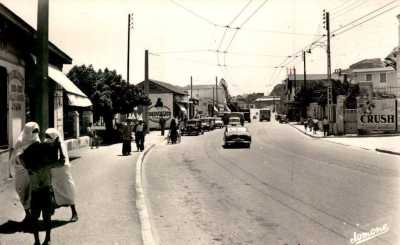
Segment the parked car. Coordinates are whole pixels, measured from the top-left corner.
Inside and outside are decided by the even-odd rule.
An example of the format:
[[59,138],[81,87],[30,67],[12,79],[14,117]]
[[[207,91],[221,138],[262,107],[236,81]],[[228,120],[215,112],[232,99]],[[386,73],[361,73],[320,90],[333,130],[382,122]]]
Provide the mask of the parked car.
[[210,129],[210,123],[208,119],[209,118],[200,118],[201,124],[201,129],[204,131],[209,131]]
[[217,117],[216,119],[215,117],[215,127],[218,128],[222,128],[224,126],[223,122],[221,118]]
[[279,119],[279,123],[288,123],[288,119],[286,115],[281,115]]
[[196,135],[203,134],[203,131],[201,125],[201,121],[198,119],[191,119],[186,122],[186,126],[182,129],[182,135]]
[[250,148],[251,142],[251,137],[250,133],[246,127],[242,126],[227,126],[224,135],[224,145],[225,147],[235,145],[243,145],[247,147],[248,148]]

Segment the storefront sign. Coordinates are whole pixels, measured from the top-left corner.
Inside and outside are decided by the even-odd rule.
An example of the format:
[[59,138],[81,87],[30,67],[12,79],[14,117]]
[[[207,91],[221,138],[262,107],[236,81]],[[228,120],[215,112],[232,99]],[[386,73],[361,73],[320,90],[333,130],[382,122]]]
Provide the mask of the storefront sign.
[[9,97],[11,108],[11,110],[16,111],[20,111],[24,108],[23,106],[25,102],[24,90],[23,83],[23,77],[19,72],[14,70],[9,75]]
[[153,121],[151,122],[159,123],[160,118],[164,118],[165,120],[166,121],[170,119],[171,117],[171,111],[168,107],[164,106],[152,106],[154,107],[150,107],[148,113],[149,120]]
[[358,98],[357,115],[357,119],[358,129],[374,131],[392,131],[396,130],[396,104],[395,99],[380,99],[372,100],[365,98]]

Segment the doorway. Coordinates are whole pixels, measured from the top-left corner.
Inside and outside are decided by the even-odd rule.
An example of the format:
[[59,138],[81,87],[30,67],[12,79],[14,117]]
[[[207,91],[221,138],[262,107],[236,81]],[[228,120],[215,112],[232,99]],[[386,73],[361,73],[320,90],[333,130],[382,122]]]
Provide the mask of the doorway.
[[8,118],[8,113],[7,109],[8,101],[7,93],[8,89],[7,84],[7,72],[6,68],[0,66],[0,149],[7,149],[8,147],[8,122],[7,124]]

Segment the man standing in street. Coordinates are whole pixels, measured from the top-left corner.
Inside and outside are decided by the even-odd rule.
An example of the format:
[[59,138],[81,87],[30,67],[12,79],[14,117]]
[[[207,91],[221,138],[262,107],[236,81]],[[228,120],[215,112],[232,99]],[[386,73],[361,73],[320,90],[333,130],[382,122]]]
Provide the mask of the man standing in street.
[[131,121],[129,120],[127,120],[126,125],[123,126],[122,131],[122,139],[123,143],[122,148],[122,155],[126,156],[131,154],[131,150],[132,132]]
[[322,122],[323,126],[324,136],[328,136],[329,134],[329,120],[328,122],[327,117],[324,117]]
[[138,152],[139,151],[143,151],[144,149],[144,145],[145,135],[147,130],[146,125],[142,122],[144,121],[140,119],[138,123],[135,128],[135,139]]
[[165,126],[165,119],[162,117],[160,117],[159,121],[161,133],[161,136],[164,136]]

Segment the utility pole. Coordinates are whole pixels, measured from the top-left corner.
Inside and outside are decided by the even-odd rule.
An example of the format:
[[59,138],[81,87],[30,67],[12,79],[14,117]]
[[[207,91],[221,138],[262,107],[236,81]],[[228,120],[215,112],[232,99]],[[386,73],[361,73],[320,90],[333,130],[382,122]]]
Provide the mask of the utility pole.
[[[149,65],[148,58],[149,54],[148,50],[145,50],[145,75],[144,88],[144,92],[147,97],[149,97]],[[148,131],[149,129],[149,125],[148,110],[148,106],[146,105],[144,109],[144,120],[147,126]]]
[[331,53],[330,48],[331,50],[330,43],[330,37],[331,39],[330,32],[330,18],[329,13],[324,10],[323,15],[324,13],[324,22],[326,26],[325,26],[327,33],[327,77],[329,85],[328,86],[327,91],[327,95],[328,115],[328,119],[331,124],[334,120],[333,119],[333,110],[332,112],[333,106],[333,97],[332,90],[331,69]]
[[189,109],[189,119],[191,119],[191,115],[194,114],[194,102],[192,98],[193,98],[193,79],[191,75],[190,80],[190,99],[192,103],[192,104]]
[[130,82],[130,31],[132,27],[133,29],[133,14],[128,14],[128,33],[127,50],[127,84],[131,83]]
[[212,91],[212,114],[211,112],[212,116],[214,116],[215,101],[214,92],[215,90],[213,86]]
[[216,75],[215,86],[216,94],[216,98],[217,112],[219,112],[218,97],[218,78]]
[[306,53],[303,49],[303,55],[304,71],[304,89],[308,88],[307,87],[306,71]]
[[49,127],[49,102],[48,71],[48,36],[49,14],[49,0],[38,0],[38,6],[37,29],[38,36],[37,43],[37,51],[38,63],[36,68],[37,70],[37,80],[36,93],[37,93],[35,106],[34,119],[39,125],[42,132]]

